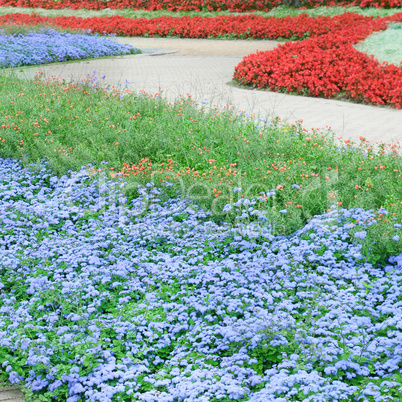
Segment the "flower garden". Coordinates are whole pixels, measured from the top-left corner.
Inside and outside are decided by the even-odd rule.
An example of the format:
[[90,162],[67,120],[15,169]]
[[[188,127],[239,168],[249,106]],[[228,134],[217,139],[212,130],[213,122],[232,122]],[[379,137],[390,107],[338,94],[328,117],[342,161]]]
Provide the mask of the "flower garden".
[[278,91],[330,98],[351,99],[355,101],[380,105],[391,105],[397,108],[402,107],[402,68],[380,62],[357,50],[352,46],[374,32],[385,30],[390,22],[402,22],[402,12],[381,18],[376,18],[346,13],[339,16],[314,18],[303,14],[296,17],[270,18],[253,15],[202,17],[163,17],[151,19],[130,19],[118,16],[97,18],[65,17],[49,17],[25,14],[12,14],[0,16],[0,23],[25,25],[46,24],[57,27],[73,29],[88,29],[97,33],[112,33],[121,36],[175,36],[185,38],[203,38],[220,37],[266,39],[288,38],[302,40],[295,43],[287,43],[272,51],[249,55],[235,68],[234,79],[241,84]]
[[[113,88],[95,71],[80,82],[66,82],[40,74],[29,81],[12,69],[0,71],[0,382],[22,385],[31,401],[252,401],[256,402],[315,401],[398,401],[402,392],[401,308],[402,276],[402,166],[398,144],[373,145],[361,137],[359,143],[339,142],[322,132],[280,122],[259,120],[230,109],[203,108],[186,97],[169,103],[161,94],[132,93],[128,88]],[[0,25],[48,29],[19,35],[2,33],[0,44],[0,67],[42,63],[72,58],[136,52],[99,35],[59,32],[64,29],[85,30],[101,34],[196,37],[287,38],[295,39],[270,52],[247,56],[236,68],[233,76],[243,84],[314,96],[333,97],[398,108],[402,106],[401,67],[381,63],[355,50],[352,45],[402,19],[401,12],[378,18],[350,14],[315,18],[304,15],[278,19],[254,15],[203,17],[163,17],[147,21],[118,17],[48,17],[18,13],[0,16]],[[45,3],[57,7],[74,5],[72,1]]]

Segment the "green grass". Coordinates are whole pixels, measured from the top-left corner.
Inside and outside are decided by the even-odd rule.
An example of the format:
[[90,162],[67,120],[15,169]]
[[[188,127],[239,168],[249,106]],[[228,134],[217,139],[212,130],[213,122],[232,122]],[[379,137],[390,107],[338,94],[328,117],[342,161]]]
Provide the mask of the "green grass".
[[[51,29],[60,32],[65,32],[73,34],[82,34],[84,30],[77,30],[66,28],[55,27],[49,24],[26,25],[10,24],[0,25],[0,33],[2,30],[5,35],[21,34],[25,35],[32,31],[37,32],[43,29]],[[98,35],[101,36],[103,35]]]
[[[70,84],[57,81],[47,82],[43,79],[25,80],[14,74],[2,73],[0,79],[0,157],[22,158],[25,164],[47,159],[52,169],[60,175],[71,169],[76,170],[89,163],[94,163],[97,168],[103,160],[108,162],[107,172],[113,175],[120,171],[128,181],[126,193],[129,198],[136,196],[137,185],[152,181],[158,185],[167,181],[174,183],[172,195],[179,191],[183,195],[196,199],[201,206],[212,209],[216,220],[232,220],[236,217],[222,212],[223,206],[240,198],[260,197],[259,205],[276,223],[277,233],[288,234],[301,227],[311,217],[335,207],[375,209],[385,206],[400,220],[402,216],[402,162],[395,149],[383,146],[384,151],[375,152],[364,140],[358,147],[343,143],[342,149],[329,134],[307,132],[299,125],[282,125],[277,122],[265,126],[254,119],[241,117],[227,109],[198,109],[190,99],[182,99],[171,105],[164,98],[96,89],[86,83]],[[383,255],[388,241],[393,235],[393,225],[387,221],[375,226],[378,231],[377,255]],[[266,198],[261,192],[267,193],[276,188],[276,197]],[[300,189],[292,188],[293,184],[301,185]],[[288,213],[280,213],[285,208]],[[235,192],[236,187],[242,190]]]
[[402,62],[402,22],[397,24],[391,24],[388,30],[372,34],[362,42],[356,45],[356,49],[369,55],[373,55],[380,62],[384,62],[386,61],[399,67]]
[[[35,8],[30,9],[19,7],[0,7],[0,15],[12,13],[35,13],[40,15],[49,17],[64,16],[93,17],[97,17],[119,15],[128,18],[154,18],[164,16],[180,16],[187,15],[194,16],[211,17],[219,15],[242,15],[245,13],[235,13],[222,11],[220,12],[210,12],[206,11],[198,12],[172,12],[164,10],[151,11],[124,9],[108,9],[96,11],[83,9],[79,10],[65,9],[59,9],[51,10]],[[301,10],[283,6],[274,9],[269,12],[255,12],[254,14],[269,17],[276,17],[295,16],[304,13],[313,16],[329,16],[341,14],[345,12],[350,12],[357,13],[368,16],[385,16],[394,14],[402,11],[402,8],[388,9],[367,8],[351,7],[319,7],[308,10]]]

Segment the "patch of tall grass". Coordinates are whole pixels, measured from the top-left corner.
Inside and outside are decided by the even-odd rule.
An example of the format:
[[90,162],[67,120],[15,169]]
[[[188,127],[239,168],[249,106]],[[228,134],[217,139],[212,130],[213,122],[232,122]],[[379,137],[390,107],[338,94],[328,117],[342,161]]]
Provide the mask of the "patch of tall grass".
[[355,47],[358,50],[369,55],[373,55],[379,62],[388,62],[389,64],[393,64],[397,66],[401,66],[402,60],[402,23],[390,24],[389,29],[375,33],[366,38],[363,42],[358,43]]

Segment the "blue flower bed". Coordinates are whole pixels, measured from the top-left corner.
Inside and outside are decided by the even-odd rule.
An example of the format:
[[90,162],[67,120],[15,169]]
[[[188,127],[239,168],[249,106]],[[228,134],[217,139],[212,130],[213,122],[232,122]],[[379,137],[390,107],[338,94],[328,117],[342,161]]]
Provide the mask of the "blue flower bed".
[[402,255],[391,258],[387,267],[373,267],[360,255],[360,247],[349,233],[357,219],[362,222],[373,216],[373,211],[339,209],[314,218],[301,230],[288,237],[273,237],[268,222],[253,207],[253,201],[242,200],[237,203],[245,222],[234,227],[211,222],[209,213],[181,199],[164,199],[162,191],[149,185],[140,190],[141,195],[128,206],[120,190],[124,182],[106,180],[99,173],[90,179],[86,170],[57,179],[45,165],[26,170],[16,161],[0,159],[0,357],[3,373],[12,384],[22,382],[46,398],[72,402],[84,400],[193,401],[391,401],[400,394],[402,379]]
[[49,63],[90,58],[95,58],[103,56],[122,55],[130,54],[139,52],[134,47],[128,44],[120,44],[104,37],[81,34],[72,34],[58,31],[51,29],[43,29],[38,32],[33,31],[26,35],[21,34],[5,35],[0,29],[0,68],[13,67],[28,65],[37,65]]

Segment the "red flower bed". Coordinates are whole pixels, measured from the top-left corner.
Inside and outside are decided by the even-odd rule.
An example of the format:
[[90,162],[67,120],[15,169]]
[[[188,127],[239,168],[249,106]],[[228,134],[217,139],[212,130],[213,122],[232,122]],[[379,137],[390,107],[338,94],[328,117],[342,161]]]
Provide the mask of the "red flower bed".
[[[56,9],[68,8],[77,9],[92,9],[96,10],[108,8],[117,9],[136,9],[153,10],[186,11],[199,11],[203,10],[216,11],[225,10],[235,12],[260,11],[267,11],[283,3],[283,0],[112,0],[108,1],[104,0],[60,0],[56,1],[44,0],[0,0],[0,6],[25,7],[35,8]],[[333,6],[337,5],[346,6],[357,6],[361,7],[374,6],[378,8],[383,8],[402,7],[402,0],[356,0],[352,1],[336,0],[301,0],[303,7],[313,8],[319,6]]]
[[379,105],[392,105],[398,108],[402,108],[402,68],[385,63],[381,64],[376,60],[356,50],[352,45],[362,40],[373,32],[386,29],[386,21],[402,21],[402,12],[391,17],[368,20],[355,26],[345,25],[345,28],[337,32],[332,32],[296,43],[287,43],[271,51],[252,54],[244,58],[242,62],[235,68],[234,79],[245,85],[277,91],[293,92],[313,96],[330,98],[341,96],[361,102]]
[[363,8],[365,7],[388,8],[386,9],[393,8],[402,7],[402,0],[356,0],[352,1],[336,0],[301,0],[302,5],[307,8],[313,8],[323,6],[331,7],[332,6],[339,6],[350,7],[355,6]]
[[[13,23],[25,25],[41,24],[45,23],[65,28],[80,29],[89,29],[93,32],[104,33],[115,33],[120,36],[163,36],[172,35],[185,38],[201,38],[216,37],[222,35],[230,35],[241,38],[270,39],[276,39],[280,37],[291,38],[299,38],[314,37],[338,30],[345,26],[353,26],[370,23],[373,18],[355,14],[345,14],[333,17],[319,17],[315,18],[304,15],[294,17],[276,18],[272,17],[268,18],[253,15],[231,16],[201,17],[196,16],[170,17],[162,17],[150,19],[141,18],[137,19],[130,19],[119,16],[83,18],[77,17],[60,17],[50,18],[32,14],[8,14],[0,17],[0,23]],[[386,28],[384,21],[381,30]]]

